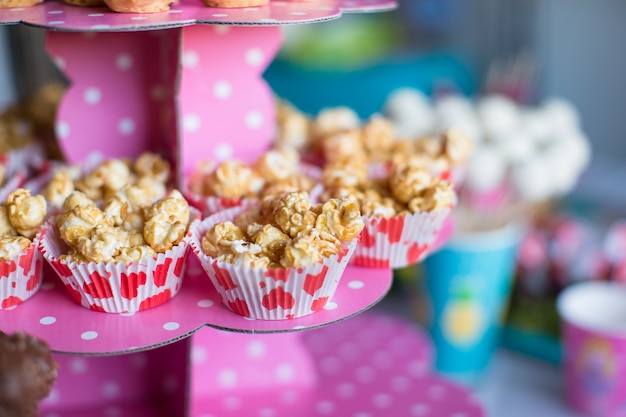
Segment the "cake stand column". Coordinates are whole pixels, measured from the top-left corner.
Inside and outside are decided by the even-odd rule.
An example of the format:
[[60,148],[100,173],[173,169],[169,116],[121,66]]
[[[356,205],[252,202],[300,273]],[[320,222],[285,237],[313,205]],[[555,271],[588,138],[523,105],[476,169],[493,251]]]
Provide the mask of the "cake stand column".
[[167,155],[173,152],[177,143],[176,138],[175,90],[177,75],[179,29],[137,32],[47,32],[46,48],[54,62],[69,80],[70,84],[60,104],[57,115],[56,130],[59,146],[67,160],[72,163],[83,162],[97,151],[104,158],[121,157],[134,157],[146,150],[161,152]]
[[184,175],[188,173],[202,160],[219,161],[234,157],[247,161],[259,155],[272,143],[275,127],[275,105],[272,91],[263,78],[263,73],[276,54],[282,41],[281,29],[277,26],[257,27],[248,27],[217,25],[197,25],[182,28],[180,82],[178,96],[179,132],[179,156]]

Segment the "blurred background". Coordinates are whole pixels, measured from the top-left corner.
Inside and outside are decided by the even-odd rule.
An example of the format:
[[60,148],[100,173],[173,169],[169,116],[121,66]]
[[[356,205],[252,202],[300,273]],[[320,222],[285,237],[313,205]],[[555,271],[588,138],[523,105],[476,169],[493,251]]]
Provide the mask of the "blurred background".
[[[508,320],[510,328],[527,331],[546,338],[525,339],[518,333],[509,333],[504,343],[552,362],[560,362],[557,319],[553,300],[570,278],[553,277],[593,239],[594,250],[605,250],[610,227],[617,220],[626,218],[626,192],[622,188],[626,175],[626,118],[621,114],[626,107],[626,50],[618,44],[626,35],[626,3],[618,0],[595,2],[579,0],[399,0],[399,7],[392,12],[348,15],[334,21],[284,27],[284,46],[264,75],[276,94],[311,116],[330,106],[349,106],[363,119],[381,111],[391,93],[402,87],[414,88],[431,97],[447,92],[456,92],[473,99],[494,91],[507,94],[520,105],[535,106],[552,97],[564,98],[578,113],[581,127],[591,147],[591,158],[574,189],[552,206],[549,220],[539,224],[522,247],[541,258],[542,289],[521,285],[522,297],[512,299]],[[31,94],[50,80],[63,80],[43,51],[44,30],[17,25],[0,28],[0,109]],[[593,258],[599,263],[584,270],[598,274],[585,278],[610,279],[626,279],[626,262],[620,252],[620,259]],[[516,379],[532,367],[511,366],[506,361],[499,364],[501,378]],[[537,367],[530,379],[555,382],[547,390],[556,390],[555,374]],[[518,266],[518,278],[528,271],[522,258]],[[504,402],[492,393],[484,399]],[[413,270],[408,273],[412,280],[420,272]],[[575,241],[575,248],[563,244]],[[532,401],[541,401],[541,397],[533,396]],[[561,256],[564,245],[569,252]],[[536,267],[529,275],[537,276]],[[537,299],[528,300],[529,293]]]
[[[267,73],[267,78],[278,93],[305,111],[313,113],[324,107],[342,104],[352,106],[363,117],[380,110],[386,98],[394,88],[407,85],[431,93],[436,89],[456,88],[467,94],[481,93],[490,72],[517,65],[527,79],[523,99],[532,103],[553,95],[569,99],[580,112],[584,129],[593,145],[593,161],[578,190],[601,204],[616,210],[623,206],[626,194],[613,192],[608,178],[625,178],[621,163],[626,156],[626,118],[620,116],[620,110],[626,107],[626,84],[620,80],[626,69],[626,52],[616,44],[626,36],[623,20],[626,15],[626,3],[616,0],[589,2],[582,0],[470,0],[400,0],[398,9],[389,13],[359,14],[345,16],[336,21],[286,27],[284,49]],[[0,108],[20,97],[27,96],[43,83],[59,76],[43,52],[43,30],[20,25],[0,27]]]

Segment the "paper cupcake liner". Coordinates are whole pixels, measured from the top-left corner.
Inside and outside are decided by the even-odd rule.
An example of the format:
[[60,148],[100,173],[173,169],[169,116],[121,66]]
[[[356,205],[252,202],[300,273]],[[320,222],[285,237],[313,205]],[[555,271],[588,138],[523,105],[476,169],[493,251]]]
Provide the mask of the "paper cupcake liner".
[[323,262],[305,267],[272,270],[239,266],[212,258],[204,253],[201,248],[201,238],[214,224],[232,219],[244,209],[234,208],[216,214],[201,221],[194,222],[190,228],[191,234],[190,244],[193,252],[197,257],[226,306],[234,312],[245,317],[266,320],[278,320],[296,318],[311,314],[323,308],[333,296],[342,275],[357,245],[357,240],[346,243],[340,253],[327,258]]
[[420,262],[430,253],[442,227],[451,210],[447,209],[438,211],[430,212],[409,214],[404,216],[397,216],[389,218],[364,216],[365,226],[361,234],[360,241],[352,258],[352,263],[359,266],[377,268],[400,268]]
[[69,263],[59,260],[59,256],[67,251],[65,244],[61,239],[52,219],[47,224],[42,234],[39,248],[44,257],[56,272],[73,299],[84,307],[94,311],[113,313],[133,313],[155,307],[174,297],[181,290],[189,247],[189,234],[177,245],[164,253],[159,253],[156,258],[146,258],[140,262],[120,263],[79,263],[73,262]]
[[[243,207],[248,208],[258,204],[258,199],[252,198],[228,198],[209,196],[203,196],[192,192],[189,188],[189,183],[186,183],[183,189],[183,195],[191,205],[199,210],[204,218],[222,211],[237,207]],[[318,200],[323,191],[323,186],[319,183],[321,180],[322,172],[320,168],[309,164],[304,163],[299,166],[300,172],[317,182],[309,192],[310,198],[313,203]]]
[[24,252],[10,260],[6,260],[0,261],[0,310],[12,308],[33,296],[40,289],[42,281],[42,272],[43,259],[41,254],[38,249],[39,241],[36,237],[32,243]]
[[33,170],[34,171],[39,171],[46,163],[46,153],[42,143],[33,143],[22,147],[11,150],[0,155],[0,161],[4,166],[8,176],[12,176],[17,172]]

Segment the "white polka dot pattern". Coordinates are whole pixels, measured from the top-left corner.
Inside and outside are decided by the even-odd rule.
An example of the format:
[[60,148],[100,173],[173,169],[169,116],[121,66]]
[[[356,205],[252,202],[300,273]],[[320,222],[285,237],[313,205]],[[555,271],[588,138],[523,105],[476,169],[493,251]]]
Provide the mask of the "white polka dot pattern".
[[[476,417],[483,416],[481,408],[470,396],[468,391],[430,373],[431,351],[427,337],[411,324],[400,319],[374,312],[368,312],[334,325],[301,333],[262,335],[231,334],[205,328],[194,335],[192,355],[199,349],[212,360],[193,363],[190,396],[194,415],[223,416],[243,414],[247,416],[286,417],[297,415],[343,417],[386,417],[391,416]],[[207,401],[204,397],[209,394],[218,401]],[[418,379],[414,375],[423,370],[427,370]],[[401,343],[406,349],[393,348]],[[365,337],[372,342],[363,343]]]
[[[331,304],[332,310],[321,310],[314,314],[299,319],[268,321],[246,320],[230,311],[224,304],[195,257],[189,256],[184,282],[178,294],[161,306],[135,313],[107,314],[106,320],[94,320],[94,312],[76,305],[61,282],[46,269],[42,286],[46,289],[37,294],[37,302],[26,302],[19,305],[20,314],[0,311],[0,329],[7,332],[23,330],[47,340],[55,351],[83,354],[112,354],[151,348],[185,337],[207,324],[221,328],[260,332],[293,331],[328,324],[362,311],[381,298],[391,285],[392,279],[391,271],[384,273],[377,270],[348,267],[345,271]],[[249,359],[262,360],[271,355],[271,351],[262,341],[255,338],[245,345]],[[364,283],[363,288],[356,290],[347,285],[357,278]],[[73,328],[72,334],[63,329]]]

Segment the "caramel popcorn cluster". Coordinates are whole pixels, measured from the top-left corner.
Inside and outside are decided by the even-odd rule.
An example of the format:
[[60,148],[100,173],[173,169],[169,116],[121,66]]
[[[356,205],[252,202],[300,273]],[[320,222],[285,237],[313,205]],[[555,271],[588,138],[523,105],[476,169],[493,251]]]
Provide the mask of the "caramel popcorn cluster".
[[343,199],[331,199],[324,203],[313,205],[305,192],[290,192],[277,197],[265,199],[261,205],[244,211],[233,220],[215,224],[201,239],[202,250],[207,255],[217,259],[248,267],[275,269],[305,266],[320,262],[324,259],[340,251],[342,243],[355,239],[360,233],[364,226],[359,207],[353,200]]
[[248,164],[235,160],[227,160],[213,167],[210,163],[201,164],[190,180],[190,189],[193,193],[204,196],[211,196],[230,199],[251,198],[265,198],[279,195],[286,192],[299,191],[308,191],[312,189],[315,181],[300,170],[300,155],[296,150],[290,147],[277,147],[264,152],[254,163]]
[[291,146],[303,153],[311,152],[321,154],[325,163],[333,163],[339,161],[390,162],[409,162],[420,165],[434,173],[445,172],[467,160],[472,150],[472,141],[458,129],[451,128],[439,135],[408,139],[399,138],[393,125],[389,119],[377,114],[362,123],[354,111],[346,107],[339,107],[324,109],[314,117],[309,117],[288,103],[279,102],[277,120],[278,132],[276,143],[285,146]]
[[161,252],[165,252],[179,243],[184,237],[190,221],[189,205],[180,192],[176,189],[152,202],[144,196],[130,198],[127,188],[123,187],[117,193],[109,197],[102,209],[84,193],[78,190],[72,191],[63,204],[62,210],[55,220],[61,238],[71,249],[59,258],[70,262],[138,262],[142,259],[155,256]]
[[113,199],[117,199],[136,210],[151,204],[165,195],[170,177],[170,164],[159,155],[146,151],[133,161],[122,159],[111,159],[100,164],[89,173],[83,174],[79,166],[62,166],[55,171],[51,180],[43,192],[46,199],[52,207],[61,207],[69,196],[76,190],[80,191],[91,200],[108,204]]
[[40,195],[32,195],[29,189],[19,188],[8,195],[6,201],[0,204],[0,259],[5,260],[9,260],[18,255],[31,245],[32,241],[38,230],[44,222],[47,211],[47,204],[44,197]]
[[336,198],[346,198],[357,202],[363,216],[390,217],[412,213],[429,212],[452,207],[455,203],[456,195],[451,184],[434,176],[426,169],[422,165],[409,162],[398,162],[394,163],[386,176],[379,178],[370,178],[367,174],[367,165],[364,161],[338,161],[326,165],[323,171],[322,180],[325,190],[321,199]]

